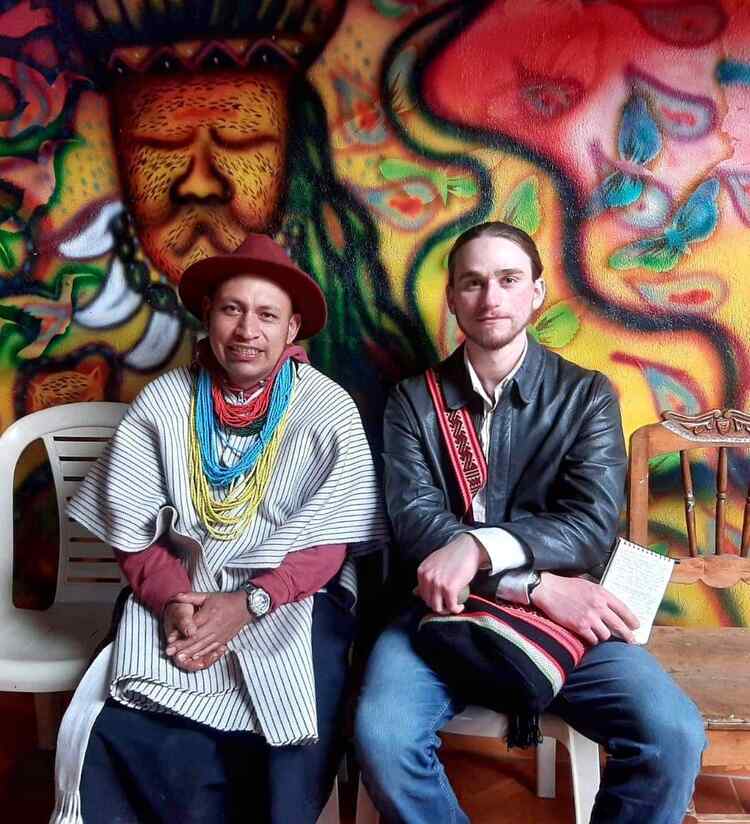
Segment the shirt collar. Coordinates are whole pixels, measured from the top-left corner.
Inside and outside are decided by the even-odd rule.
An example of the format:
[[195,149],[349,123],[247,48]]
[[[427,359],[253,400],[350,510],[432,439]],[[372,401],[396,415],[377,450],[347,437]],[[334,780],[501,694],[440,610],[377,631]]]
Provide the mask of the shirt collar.
[[[464,357],[465,345],[461,344],[453,353],[435,368],[439,376],[447,407],[453,410],[469,405],[473,399],[479,399],[472,386]],[[529,404],[535,396],[542,378],[546,363],[550,356],[544,348],[531,334],[527,334],[527,353],[513,381],[518,398],[522,404]]]
[[482,399],[485,405],[490,408],[494,408],[498,402],[504,390],[515,376],[523,364],[528,348],[528,339],[524,335],[524,344],[523,349],[518,359],[510,371],[500,382],[495,388],[494,393],[494,398],[491,399],[485,390],[471,362],[467,347],[464,347],[464,361],[471,383],[473,389]]

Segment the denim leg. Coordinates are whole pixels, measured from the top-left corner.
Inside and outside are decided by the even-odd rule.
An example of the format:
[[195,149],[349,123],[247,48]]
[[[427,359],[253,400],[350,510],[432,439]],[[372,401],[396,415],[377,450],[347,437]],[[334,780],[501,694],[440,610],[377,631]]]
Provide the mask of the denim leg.
[[380,636],[370,656],[355,721],[355,743],[365,785],[387,824],[468,824],[468,818],[460,808],[437,754],[441,742],[436,732],[463,707],[449,692],[446,686],[418,655],[412,645],[412,636],[425,609],[417,607],[404,614]]
[[591,648],[571,675],[550,708],[575,728],[604,747],[609,755],[591,820],[597,824],[681,824],[691,796],[705,742],[703,721],[696,707],[645,648],[618,641],[610,641]]

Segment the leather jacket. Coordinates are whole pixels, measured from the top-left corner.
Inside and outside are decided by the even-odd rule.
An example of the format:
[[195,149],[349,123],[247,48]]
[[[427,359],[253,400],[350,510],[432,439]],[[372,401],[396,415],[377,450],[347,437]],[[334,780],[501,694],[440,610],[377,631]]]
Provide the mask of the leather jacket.
[[[530,336],[524,361],[497,403],[491,423],[485,525],[501,527],[514,535],[528,552],[533,568],[571,574],[589,573],[599,578],[617,533],[619,516],[624,500],[626,457],[618,402],[609,380],[601,373],[582,368],[549,351]],[[437,424],[436,413],[423,375],[402,381],[392,392],[385,411],[384,430],[385,495],[396,544],[394,572],[398,589],[416,585],[416,568],[426,556],[472,526],[462,521],[461,495]],[[446,403],[451,410],[468,404],[478,428],[482,410],[482,400],[473,389],[465,366],[463,347],[435,367]]]

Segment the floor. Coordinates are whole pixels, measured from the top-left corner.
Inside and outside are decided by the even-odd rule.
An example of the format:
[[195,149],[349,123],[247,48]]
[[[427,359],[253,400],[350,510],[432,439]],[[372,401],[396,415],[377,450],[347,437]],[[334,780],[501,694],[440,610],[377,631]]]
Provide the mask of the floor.
[[[446,736],[442,757],[462,804],[473,824],[567,824],[573,822],[571,794],[568,767],[563,754],[557,766],[557,799],[538,799],[534,794],[534,760],[529,757],[509,757],[503,743],[459,736]],[[46,824],[53,804],[52,785],[52,756],[35,750],[35,723],[33,703],[29,695],[7,693],[0,695],[0,806],[3,821],[27,824]],[[728,774],[713,773],[701,775],[697,784],[696,809],[700,812],[750,812],[750,770]],[[354,788],[342,785],[342,824],[354,824]]]

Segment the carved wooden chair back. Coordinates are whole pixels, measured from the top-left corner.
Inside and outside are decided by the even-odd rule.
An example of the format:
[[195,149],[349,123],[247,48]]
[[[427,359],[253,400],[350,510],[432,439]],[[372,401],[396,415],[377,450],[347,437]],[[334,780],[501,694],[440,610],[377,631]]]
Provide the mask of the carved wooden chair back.
[[[628,538],[643,545],[649,545],[649,469],[651,459],[670,453],[679,453],[681,470],[688,553],[674,569],[671,584],[693,584],[700,581],[711,588],[746,587],[750,577],[750,490],[744,490],[743,522],[739,550],[731,545],[727,533],[729,490],[729,449],[750,447],[750,415],[732,409],[714,410],[694,417],[665,412],[662,422],[644,425],[631,436],[628,495]],[[750,767],[750,627],[702,627],[658,626],[653,628],[648,647],[696,703],[703,714],[709,742],[703,761],[704,767],[712,765]],[[699,547],[696,520],[696,498],[689,452],[697,449],[717,450],[716,465],[714,551]],[[733,813],[726,816],[694,816],[697,821],[750,821],[750,814]]]
[[[716,555],[725,554],[727,548],[728,450],[737,447],[750,448],[750,415],[734,410],[714,410],[701,415],[686,416],[671,412],[664,413],[663,422],[646,425],[634,432],[631,441],[628,524],[630,539],[645,544],[648,538],[649,480],[649,463],[652,458],[671,452],[679,452],[682,478],[684,506],[689,553],[690,557],[699,557],[696,525],[695,494],[689,452],[698,449],[718,449],[716,478],[714,546]],[[747,558],[750,550],[750,487],[745,493],[740,551],[741,556]]]

